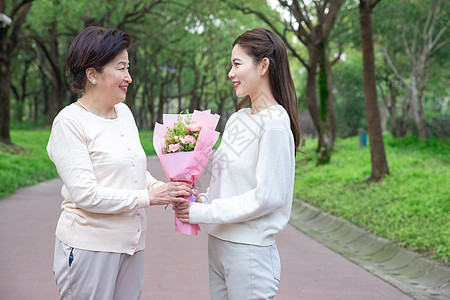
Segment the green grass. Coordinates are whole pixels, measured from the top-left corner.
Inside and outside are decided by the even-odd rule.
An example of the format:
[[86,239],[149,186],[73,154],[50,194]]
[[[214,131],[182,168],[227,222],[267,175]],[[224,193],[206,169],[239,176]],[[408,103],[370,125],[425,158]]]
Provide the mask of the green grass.
[[153,132],[148,130],[146,131],[140,131],[140,137],[141,143],[147,156],[154,155],[156,155],[156,152],[153,146]]
[[50,130],[11,130],[11,139],[15,146],[11,148],[0,143],[0,199],[12,193],[18,188],[22,186],[31,185],[49,179],[57,177],[58,175],[54,166],[47,154],[46,147],[50,134]]
[[371,176],[370,148],[358,149],[358,138],[352,138],[336,141],[335,150],[329,165],[315,168],[317,140],[309,140],[304,149],[308,155],[297,154],[297,165],[295,191],[295,196],[330,213],[346,219],[355,224],[400,245],[442,260],[447,263],[450,261],[450,142],[446,140],[431,139],[424,143],[420,143],[417,138],[411,137],[396,140],[386,134],[384,138],[388,163],[391,175],[386,177],[381,182],[368,185],[363,181]]
[[[415,137],[394,139],[386,134],[385,143],[387,157],[391,175],[385,177],[382,182],[368,185],[363,181],[371,175],[370,156],[369,148],[358,149],[358,138],[340,139],[336,141],[335,150],[329,165],[315,168],[316,158],[315,148],[317,144],[317,140],[308,140],[306,146],[302,149],[309,154],[297,154],[297,174],[295,188],[295,196],[328,212],[346,219],[353,223],[374,233],[416,251],[421,252],[448,263],[450,259],[450,190],[450,144],[448,140],[431,139],[421,144]],[[10,195],[19,187],[33,184],[58,176],[55,168],[45,152],[50,130],[12,130],[11,135],[12,140],[17,146],[13,148],[0,146],[0,198]],[[143,147],[147,155],[155,155],[152,143],[152,132],[143,130],[140,134]]]

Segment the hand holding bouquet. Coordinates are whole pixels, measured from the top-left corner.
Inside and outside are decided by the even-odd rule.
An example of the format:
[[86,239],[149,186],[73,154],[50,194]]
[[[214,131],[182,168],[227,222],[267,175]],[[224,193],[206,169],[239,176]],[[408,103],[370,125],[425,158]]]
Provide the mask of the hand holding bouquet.
[[[163,114],[163,125],[156,122],[153,137],[153,143],[157,154],[160,160],[168,180],[173,181],[184,181],[192,184],[198,179],[206,165],[211,155],[213,147],[220,133],[214,130],[220,117],[218,114],[211,114],[210,110],[202,111],[195,110],[193,114]],[[200,229],[198,225],[186,224],[182,223],[178,218],[175,218],[175,231],[191,235],[196,235]],[[196,199],[192,194],[188,199],[193,203]]]

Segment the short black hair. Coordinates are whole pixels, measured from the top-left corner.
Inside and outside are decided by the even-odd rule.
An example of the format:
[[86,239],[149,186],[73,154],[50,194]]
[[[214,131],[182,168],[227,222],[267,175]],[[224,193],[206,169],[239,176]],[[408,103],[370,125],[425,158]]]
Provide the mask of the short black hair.
[[66,64],[72,83],[72,89],[76,92],[83,92],[86,84],[86,69],[92,68],[101,73],[105,65],[115,58],[121,52],[130,48],[131,44],[131,39],[129,35],[117,29],[107,29],[102,27],[90,26],[81,31],[73,41],[68,51],[66,58]]

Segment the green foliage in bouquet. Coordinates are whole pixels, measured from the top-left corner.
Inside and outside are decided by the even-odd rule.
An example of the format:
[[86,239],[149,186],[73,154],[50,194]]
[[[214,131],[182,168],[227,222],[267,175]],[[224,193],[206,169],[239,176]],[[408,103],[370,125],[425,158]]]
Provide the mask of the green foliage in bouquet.
[[[182,117],[182,111],[178,117],[177,121],[171,126],[167,126],[167,132],[165,136],[165,145],[163,148],[164,153],[188,152],[194,150],[200,133],[201,128],[201,124],[192,121],[190,115],[184,119]],[[185,113],[189,114],[188,109]]]

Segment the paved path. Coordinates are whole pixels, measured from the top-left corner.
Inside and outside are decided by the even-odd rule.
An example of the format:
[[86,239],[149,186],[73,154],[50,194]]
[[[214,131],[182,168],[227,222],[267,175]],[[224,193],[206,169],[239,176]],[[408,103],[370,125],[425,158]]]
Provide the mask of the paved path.
[[[52,271],[52,265],[55,227],[60,211],[60,196],[61,180],[55,179],[33,186],[22,188],[12,196],[0,201],[0,300],[48,300],[59,299]],[[282,277],[277,300],[401,300],[412,299],[384,281],[312,239],[288,224],[286,229],[276,237],[282,263]],[[206,234],[203,230],[199,236],[185,236],[173,230],[173,215],[170,209],[165,210],[161,207],[153,207],[147,210],[149,219],[146,254],[146,273],[145,284],[141,300],[209,300],[207,268],[207,255]],[[164,178],[159,162],[156,157],[150,157],[149,162],[149,169],[155,177]],[[201,183],[203,187],[207,177],[203,177]]]

